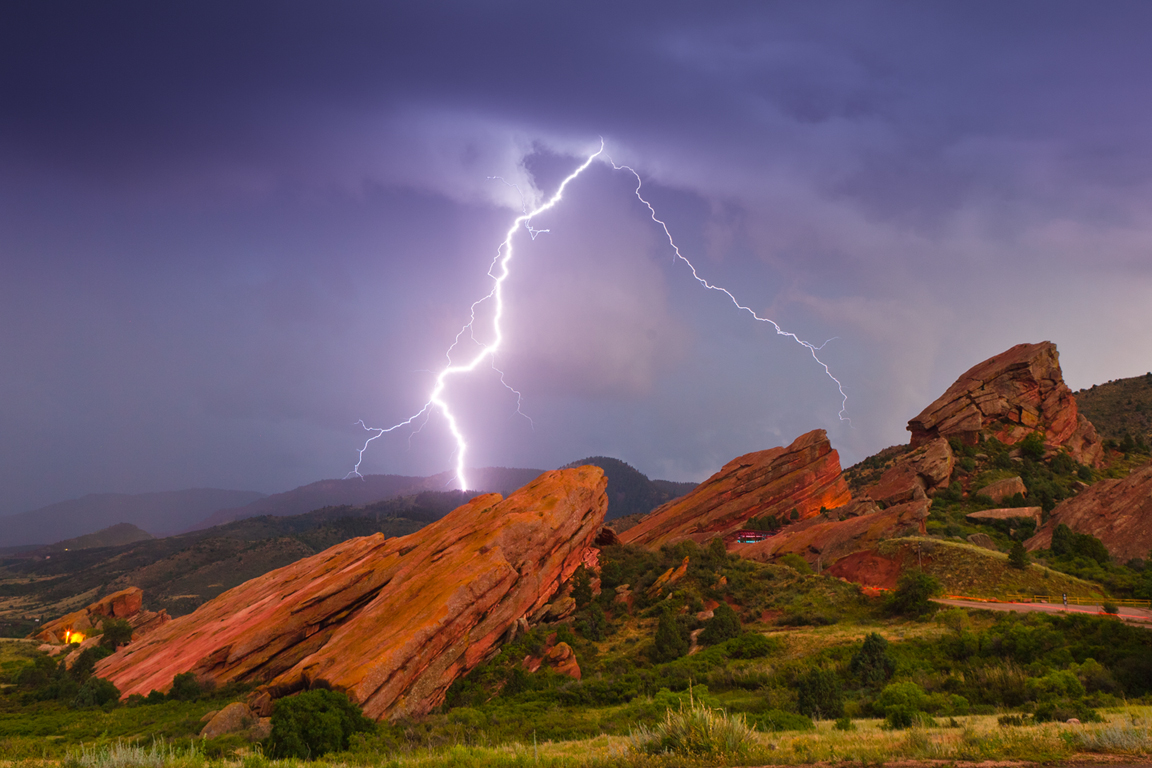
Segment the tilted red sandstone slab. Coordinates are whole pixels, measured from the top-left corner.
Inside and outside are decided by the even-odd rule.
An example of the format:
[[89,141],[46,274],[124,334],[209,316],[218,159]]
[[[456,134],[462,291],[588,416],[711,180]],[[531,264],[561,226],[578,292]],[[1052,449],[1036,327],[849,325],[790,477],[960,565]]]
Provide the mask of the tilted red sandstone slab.
[[1046,444],[1051,448],[1064,447],[1077,461],[1098,466],[1103,454],[1101,442],[1093,426],[1078,411],[1073,394],[1064,382],[1055,345],[1046,341],[1035,344],[1020,344],[975,366],[962,375],[942,396],[909,422],[908,427],[912,434],[911,445],[917,447],[939,437],[957,437],[973,444],[981,432],[987,432],[1007,444],[1015,444],[1037,430],[1043,430]]
[[387,540],[380,534],[354,539],[240,585],[101,662],[95,673],[114,682],[124,695],[168,689],[176,673],[191,672],[220,684],[235,680],[263,683],[274,697],[319,684],[345,692],[374,719],[425,714],[440,703],[450,683],[496,651],[500,641],[523,618],[538,610],[574,572],[600,529],[607,508],[606,479],[599,468],[588,466],[545,473],[503,501],[497,493],[481,496],[412,535]]
[[1047,523],[1031,538],[1024,543],[1027,550],[1050,548],[1052,534],[1058,524],[1063,523],[1076,532],[1089,534],[1101,540],[1115,559],[1123,562],[1133,558],[1146,558],[1152,550],[1152,463],[1132,472],[1127,478],[1116,480],[1102,480],[1055,507]]
[[841,558],[858,551],[872,549],[880,540],[908,533],[924,532],[930,501],[925,498],[888,507],[883,510],[841,520],[813,520],[758,543],[733,545],[730,550],[746,558],[766,562],[790,553],[799,554],[813,565],[822,569],[831,565]]
[[797,438],[791,445],[747,454],[730,461],[718,472],[685,496],[658,507],[634,526],[618,534],[623,543],[654,547],[686,540],[703,543],[716,536],[726,537],[741,529],[751,518],[772,515],[786,522],[795,509],[800,520],[817,515],[822,507],[830,509],[841,506],[850,500],[849,488],[842,475],[838,453],[830,446],[824,430],[815,430]]

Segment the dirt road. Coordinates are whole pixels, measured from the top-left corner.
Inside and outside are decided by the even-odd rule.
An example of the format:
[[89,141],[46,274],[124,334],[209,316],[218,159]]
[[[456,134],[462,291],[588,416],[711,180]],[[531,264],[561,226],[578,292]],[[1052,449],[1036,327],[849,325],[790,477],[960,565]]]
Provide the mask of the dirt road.
[[[1085,605],[1071,605],[1066,607],[1059,603],[1043,603],[1033,602],[1027,603],[989,602],[973,600],[938,598],[934,601],[938,604],[965,608],[1015,612],[1076,613],[1092,615],[1104,615],[1101,606]],[[1121,607],[1117,618],[1128,623],[1152,625],[1152,611],[1143,608]]]

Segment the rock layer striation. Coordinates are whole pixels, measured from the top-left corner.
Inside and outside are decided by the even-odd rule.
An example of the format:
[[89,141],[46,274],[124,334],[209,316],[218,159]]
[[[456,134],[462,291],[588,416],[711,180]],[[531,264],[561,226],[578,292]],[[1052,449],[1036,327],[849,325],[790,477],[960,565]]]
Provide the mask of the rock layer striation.
[[1103,454],[1101,442],[1094,427],[1078,411],[1073,394],[1064,382],[1055,345],[1047,341],[1034,344],[1019,344],[969,369],[939,398],[908,423],[910,433],[913,448],[940,437],[955,437],[974,444],[982,433],[989,434],[1010,445],[1017,443],[1035,431],[1043,431],[1046,445],[1052,449],[1063,447],[1078,461],[1098,467]]
[[718,472],[685,496],[658,507],[634,526],[618,535],[624,543],[654,547],[686,540],[703,543],[716,536],[727,537],[741,529],[751,518],[774,515],[783,521],[789,520],[794,509],[801,520],[818,514],[822,506],[830,509],[847,503],[850,498],[849,488],[841,473],[838,453],[830,445],[824,430],[815,430],[799,437],[790,445],[747,454],[730,461]]
[[1047,523],[1031,538],[1024,543],[1027,550],[1050,548],[1052,534],[1058,524],[1064,524],[1077,533],[1089,534],[1101,540],[1114,558],[1122,562],[1135,558],[1146,558],[1152,550],[1152,463],[1132,472],[1127,478],[1102,480],[1055,507]]
[[387,540],[382,534],[354,539],[240,585],[101,662],[95,673],[114,682],[124,696],[169,688],[175,674],[190,672],[218,684],[236,681],[263,683],[256,697],[266,700],[318,685],[345,692],[373,719],[423,715],[440,704],[450,683],[497,651],[500,643],[546,603],[580,565],[602,525],[607,508],[606,479],[599,467],[585,467],[547,472],[504,500],[497,493],[481,496],[412,535]]

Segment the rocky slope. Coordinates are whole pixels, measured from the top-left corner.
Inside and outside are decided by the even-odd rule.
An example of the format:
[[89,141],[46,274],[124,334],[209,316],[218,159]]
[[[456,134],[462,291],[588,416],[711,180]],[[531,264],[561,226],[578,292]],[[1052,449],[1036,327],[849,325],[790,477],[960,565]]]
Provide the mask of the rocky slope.
[[846,504],[850,498],[848,486],[842,475],[838,454],[830,445],[824,430],[815,430],[797,438],[791,445],[748,454],[730,461],[718,472],[686,495],[657,508],[635,525],[619,534],[623,543],[654,547],[685,540],[703,543],[716,536],[727,537],[744,527],[751,518],[771,515],[787,521],[795,510],[800,520],[818,515],[822,507],[830,509]]
[[1020,344],[969,369],[939,398],[908,423],[912,435],[911,444],[916,447],[939,437],[956,437],[973,444],[983,432],[1011,445],[1018,443],[1034,431],[1043,430],[1047,447],[1054,449],[1063,446],[1077,461],[1099,467],[1103,453],[1100,439],[1091,423],[1078,412],[1075,398],[1063,380],[1055,345],[1047,341],[1035,344]]
[[344,691],[375,719],[422,715],[440,704],[450,683],[490,655],[543,607],[588,555],[607,511],[606,481],[600,468],[583,467],[546,473],[504,500],[497,494],[482,495],[414,534],[388,540],[381,534],[354,539],[240,585],[99,663],[97,674],[114,682],[124,695],[167,689],[176,673],[191,672],[219,684],[235,680],[266,684],[256,699],[281,696],[316,685]]
[[1146,558],[1152,550],[1152,463],[1136,470],[1123,480],[1102,480],[1055,507],[1048,522],[1024,545],[1029,550],[1044,549],[1050,547],[1052,534],[1058,524],[1065,524],[1075,532],[1091,534],[1103,542],[1113,557],[1123,562],[1133,558]]

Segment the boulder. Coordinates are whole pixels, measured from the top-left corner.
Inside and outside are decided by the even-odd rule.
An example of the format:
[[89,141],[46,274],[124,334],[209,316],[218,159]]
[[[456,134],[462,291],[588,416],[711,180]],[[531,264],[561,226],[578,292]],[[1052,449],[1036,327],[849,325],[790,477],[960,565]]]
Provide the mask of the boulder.
[[743,557],[766,562],[789,553],[799,554],[818,569],[827,568],[841,558],[858,551],[873,549],[880,540],[913,533],[924,533],[930,500],[921,499],[896,505],[874,513],[837,521],[820,521],[785,531],[765,541],[749,544],[737,544],[730,549]]
[[716,536],[731,538],[752,518],[773,515],[788,522],[794,509],[801,520],[818,515],[821,508],[833,509],[851,500],[848,486],[842,475],[838,454],[829,444],[824,430],[814,430],[798,438],[790,445],[747,454],[730,461],[717,473],[686,495],[660,506],[619,535],[622,542],[653,548],[689,539],[701,545]]
[[955,437],[974,445],[982,435],[992,435],[1008,445],[1017,443],[1037,430],[1042,431],[1049,449],[1065,448],[1073,458],[1085,464],[1099,466],[1103,455],[1102,444],[1093,426],[1078,412],[1074,396],[1063,380],[1056,345],[1047,341],[1034,344],[1020,344],[969,369],[939,398],[909,422],[908,429],[912,433],[911,446],[917,447],[940,437]]
[[938,438],[926,442],[898,459],[894,465],[882,474],[880,480],[862,490],[859,499],[869,499],[891,505],[926,498],[939,488],[947,486],[952,474],[954,463],[953,453],[946,439]]
[[547,637],[544,647],[538,655],[530,655],[525,657],[521,666],[529,672],[537,672],[540,668],[544,667],[577,680],[581,679],[581,671],[573,649],[565,642],[557,642],[557,635],[553,633]]
[[1027,496],[1027,489],[1021,477],[1017,476],[996,481],[985,486],[977,491],[978,495],[986,496],[998,503],[1019,493],[1023,496]]
[[1033,520],[1038,528],[1041,524],[1042,518],[1042,507],[1020,507],[1018,508],[1004,508],[983,510],[967,514],[966,519],[972,522],[979,523],[1004,520]]
[[1047,523],[1040,528],[1034,536],[1024,543],[1027,550],[1050,548],[1052,533],[1062,522],[1074,531],[1091,535],[1101,540],[1114,558],[1122,562],[1134,558],[1146,558],[1152,548],[1152,463],[1135,470],[1125,479],[1102,480],[1061,503],[1054,508]]
[[99,663],[96,674],[114,682],[124,696],[169,688],[175,675],[188,671],[219,685],[234,681],[265,684],[252,697],[265,693],[273,699],[315,686],[344,692],[375,720],[423,715],[438,706],[453,681],[499,651],[499,643],[523,619],[547,604],[583,561],[585,553],[602,526],[607,504],[605,475],[598,467],[584,467],[547,472],[504,500],[497,493],[480,496],[410,536],[388,539],[380,534],[349,540],[231,589],[186,616],[175,619]]
[[202,729],[199,734],[201,738],[214,738],[231,733],[247,730],[254,724],[255,720],[246,703],[234,702],[227,705],[213,716]]

